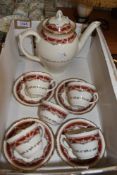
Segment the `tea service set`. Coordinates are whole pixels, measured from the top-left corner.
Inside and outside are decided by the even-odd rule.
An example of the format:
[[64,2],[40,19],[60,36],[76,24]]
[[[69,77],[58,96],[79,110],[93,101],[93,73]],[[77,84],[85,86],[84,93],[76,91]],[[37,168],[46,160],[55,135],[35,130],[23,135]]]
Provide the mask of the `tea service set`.
[[[13,86],[13,90],[14,96],[22,105],[27,105],[31,107],[36,106],[38,109],[38,118],[24,118],[12,124],[8,130],[6,131],[5,136],[3,143],[4,152],[5,156],[10,163],[16,168],[23,170],[32,170],[38,168],[42,166],[49,161],[53,154],[55,149],[57,150],[58,154],[64,161],[73,166],[83,167],[84,168],[92,166],[99,160],[101,159],[104,153],[105,148],[105,144],[103,136],[101,130],[94,124],[92,122],[85,119],[75,118],[66,120],[69,113],[74,114],[83,114],[88,112],[93,109],[96,104],[98,100],[98,94],[96,90],[95,86],[83,80],[75,78],[68,79],[61,82],[57,84],[53,77],[49,74],[44,72],[34,71],[25,73],[18,78],[15,82]],[[58,96],[59,100],[59,91],[58,87],[61,87],[61,83],[64,88],[65,99],[69,105],[73,109],[70,111],[62,102],[62,105],[58,103],[51,102],[51,98]],[[57,133],[54,134],[53,127],[57,127]]]
[[[31,107],[37,107],[39,110],[38,118],[33,118],[29,117],[18,120],[9,127],[5,133],[3,145],[4,154],[9,163],[19,170],[25,170],[27,171],[36,169],[41,167],[47,163],[54,153],[55,148],[58,154],[66,163],[75,167],[89,168],[94,165],[103,157],[105,150],[105,143],[103,135],[100,129],[92,122],[86,119],[76,118],[66,120],[69,113],[76,115],[80,115],[91,111],[95,106],[98,101],[98,94],[95,86],[84,80],[77,78],[72,78],[66,79],[57,84],[56,81],[50,73],[38,71],[32,71],[24,73],[17,78],[13,86],[13,93],[16,100],[23,105]],[[60,10],[59,10],[55,16],[45,20],[39,26],[38,32],[29,29],[19,35],[19,42],[20,48],[26,57],[41,63],[51,72],[59,73],[64,70],[67,65],[69,64],[75,53],[77,48],[81,49],[89,35],[90,35],[95,28],[99,26],[100,22],[95,22],[90,25],[83,34],[80,41],[75,31],[76,24],[69,19],[70,18],[64,16]],[[37,53],[38,56],[32,55],[23,48],[23,43],[24,39],[32,34],[36,37]],[[56,133],[53,132],[53,126],[58,128]],[[53,98],[55,99],[56,103],[49,101]]]

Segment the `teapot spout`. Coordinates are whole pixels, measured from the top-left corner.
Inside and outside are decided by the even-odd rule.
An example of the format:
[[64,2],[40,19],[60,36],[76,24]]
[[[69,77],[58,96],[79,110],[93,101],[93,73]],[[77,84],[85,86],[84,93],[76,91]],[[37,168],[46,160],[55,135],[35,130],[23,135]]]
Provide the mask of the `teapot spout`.
[[101,23],[102,22],[96,21],[95,21],[91,23],[86,29],[81,36],[79,42],[79,50],[83,47],[86,41],[91,34]]

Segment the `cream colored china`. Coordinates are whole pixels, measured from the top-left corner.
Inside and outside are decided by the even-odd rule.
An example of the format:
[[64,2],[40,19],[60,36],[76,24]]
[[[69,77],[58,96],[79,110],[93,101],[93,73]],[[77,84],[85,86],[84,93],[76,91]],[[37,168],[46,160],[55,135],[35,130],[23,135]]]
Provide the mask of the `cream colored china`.
[[[82,79],[76,78],[68,78],[70,79],[66,79],[60,82],[55,90],[55,99],[58,104],[68,110],[70,113],[75,114],[81,115],[82,114],[86,113],[90,111],[95,107],[96,103],[97,102],[93,103],[91,103],[91,104],[87,106],[89,107],[84,107],[76,106],[78,107],[71,106],[68,100],[67,89],[68,84],[72,82],[86,82]],[[97,101],[97,96],[92,96],[95,98],[93,99],[91,100],[93,101]]]
[[84,168],[88,168],[93,166],[101,160],[104,155],[105,151],[105,142],[104,137],[100,129],[92,122],[88,120],[79,118],[78,117],[66,121],[58,128],[56,136],[56,142],[57,152],[58,154],[65,162],[74,167]]
[[[94,128],[88,131],[83,131],[80,133],[79,134],[79,130],[75,131],[71,133],[67,133],[61,137],[61,143],[65,145],[63,146],[66,147],[68,149],[72,149],[72,150],[74,154],[78,159],[83,160],[94,158],[96,155],[97,157],[98,151],[98,137],[96,135],[98,134],[99,130]],[[65,141],[68,141],[69,147],[67,146],[66,145]]]
[[[76,30],[76,24],[67,17],[63,15],[62,11],[58,10],[55,16],[48,19],[46,19],[41,23],[40,24],[36,32],[31,29],[26,30],[20,34],[19,35],[19,45],[21,50],[26,57],[34,61],[38,61],[39,63],[43,64],[46,69],[51,72],[58,73],[64,71],[67,66],[71,61],[71,59],[75,56],[76,52],[80,51],[87,39],[94,29],[100,25],[100,22],[94,22],[90,24],[90,25],[81,36],[80,39],[76,33],[75,28]],[[31,35],[36,37],[36,49],[37,55],[31,55],[31,54],[27,52],[23,45],[24,40],[26,37],[31,36]]]
[[[26,83],[31,81],[31,83],[36,81],[37,79],[38,81],[39,82],[43,82],[45,79],[45,82],[44,87],[47,82],[47,86],[46,86],[47,88],[48,84],[50,84],[49,89],[48,88],[46,92],[46,89],[42,89],[43,92],[45,92],[45,97],[44,95],[43,100],[47,100],[46,101],[51,99],[54,93],[54,89],[56,85],[56,83],[53,78],[50,74],[38,71],[31,71],[20,75],[16,80],[14,83],[13,88],[13,94],[17,101],[24,105],[33,106],[38,106],[42,100],[39,95],[34,97],[29,94],[30,93],[31,93],[33,89],[35,94],[35,89],[36,87],[34,86],[32,87],[31,85],[31,88],[28,94],[26,87],[27,85],[28,84]],[[37,87],[37,92],[36,93],[38,92],[38,88]],[[40,89],[39,90],[40,92]]]
[[[49,92],[55,89],[56,85],[56,83],[49,74],[41,72],[40,72],[38,76],[40,76],[40,78],[37,77],[36,79],[31,79],[26,81],[25,91],[27,95],[31,97],[32,98],[38,98],[38,100],[40,100],[44,98],[47,94]],[[54,86],[50,88],[51,85],[55,85]]]
[[94,85],[90,84],[87,82],[69,82],[67,85],[66,91],[68,99],[69,102],[72,107],[77,108],[79,107],[84,108],[88,107],[91,104],[95,104],[98,100],[98,92],[97,94],[96,89]]
[[39,118],[44,121],[53,125],[60,125],[64,120],[67,116],[68,115],[68,111],[62,107],[54,103],[45,101],[39,106]]
[[20,132],[6,140],[7,143],[14,145],[14,151],[18,152],[21,156],[28,159],[29,158],[35,154],[39,149],[41,153],[43,151],[42,147],[43,149],[43,141],[45,130],[43,126],[38,123],[34,123],[34,124],[24,129]]
[[[16,169],[22,171],[27,171],[29,172],[36,169],[41,167],[47,163],[51,157],[55,148],[54,141],[54,136],[51,128],[42,121],[37,118],[32,117],[26,117],[14,122],[7,130],[5,133],[5,135],[3,141],[3,149],[6,160]],[[29,151],[31,154],[25,157],[18,152],[15,148],[19,145],[23,145],[24,139],[26,142],[24,143],[30,143],[33,145],[32,146]],[[19,137],[24,134],[26,136],[21,137]],[[37,140],[39,140],[41,141],[37,143]],[[34,149],[34,151],[32,154],[32,150]],[[32,142],[29,141],[32,139]],[[9,141],[10,143],[6,142]],[[38,143],[37,144],[37,145],[34,144]],[[33,147],[37,146],[36,147],[36,148]],[[17,138],[18,140],[15,139]],[[36,143],[35,141],[36,139]]]

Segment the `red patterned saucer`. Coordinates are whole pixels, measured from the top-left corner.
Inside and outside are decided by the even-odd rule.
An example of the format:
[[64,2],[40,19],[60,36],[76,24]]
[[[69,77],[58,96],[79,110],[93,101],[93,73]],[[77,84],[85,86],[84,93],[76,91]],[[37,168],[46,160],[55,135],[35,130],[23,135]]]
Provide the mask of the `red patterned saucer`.
[[[26,118],[19,120],[12,124],[10,128],[6,131],[5,136],[3,143],[3,148],[4,154],[6,158],[11,165],[17,169],[23,170],[27,171],[36,169],[41,167],[47,163],[51,157],[53,153],[54,149],[54,136],[51,130],[48,125],[47,125],[43,122],[36,118]],[[43,151],[41,151],[41,154],[39,149],[30,159],[27,159],[18,154],[18,152],[14,151],[13,146],[7,142],[6,141],[8,138],[13,136],[14,134],[15,133],[24,128],[28,125],[31,125],[35,123],[38,123],[44,127],[45,128],[45,132],[43,140]]]
[[[70,105],[67,99],[66,92],[65,94],[65,89],[67,85],[68,82],[76,81],[80,82],[82,81],[86,82],[86,81],[81,79],[75,78],[70,78],[65,80],[64,80],[58,84],[58,85],[55,91],[55,99],[58,104],[66,109],[71,113],[80,115],[88,112],[92,110],[96,104],[96,103],[89,104],[89,106],[85,108],[74,108],[71,106]],[[93,99],[93,101],[96,101],[96,99]],[[92,98],[96,98],[95,96]]]
[[[33,71],[25,73],[18,77],[18,78],[15,82],[13,88],[13,93],[17,101],[24,105],[31,106],[38,106],[40,104],[40,100],[37,98],[31,98],[30,95],[29,97],[25,91],[25,89],[26,81],[34,79],[34,80],[38,78],[36,77],[40,78],[39,75],[40,77],[40,72]],[[47,97],[43,98],[43,100],[47,100],[46,101],[51,99],[54,93],[54,91],[49,91],[46,96]],[[46,78],[45,76],[44,78]]]
[[[84,160],[78,160],[75,155],[74,155],[72,150],[67,142],[66,141],[67,146],[64,146],[60,141],[62,136],[68,131],[78,129],[91,128],[98,127],[95,124],[88,120],[84,119],[70,119],[61,126],[58,130],[56,137],[56,143],[57,151],[60,157],[68,164],[75,167],[84,168],[88,168],[93,166],[103,157],[105,150],[105,141],[102,133],[100,129],[97,135],[98,139],[98,154],[96,154],[96,156],[92,158]],[[69,148],[69,149],[67,148],[68,146]]]

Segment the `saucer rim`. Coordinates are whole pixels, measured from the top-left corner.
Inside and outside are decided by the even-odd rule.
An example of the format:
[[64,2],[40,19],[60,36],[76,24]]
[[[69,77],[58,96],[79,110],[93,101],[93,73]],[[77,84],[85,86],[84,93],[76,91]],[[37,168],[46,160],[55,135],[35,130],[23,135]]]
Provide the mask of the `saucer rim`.
[[[14,82],[12,90],[13,94],[13,95],[17,101],[21,104],[26,106],[35,107],[39,105],[40,103],[41,102],[34,103],[36,104],[32,103],[25,102],[20,98],[19,97],[16,92],[16,88],[18,83],[21,82],[22,78],[28,75],[32,74],[43,73],[47,74],[52,77],[53,80],[53,77],[51,76],[52,75],[46,72],[36,71],[29,71],[27,72],[26,72],[18,76]],[[45,100],[48,101],[54,96],[54,90],[49,92],[50,94],[48,98]]]
[[64,122],[58,129],[55,136],[55,147],[60,158],[68,165],[73,166],[71,167],[86,168],[93,167],[97,162],[98,164],[99,159],[100,161],[103,156],[104,156],[106,147],[105,139],[103,135],[102,131],[98,126],[99,130],[99,133],[102,144],[102,149],[100,154],[97,160],[96,159],[94,163],[91,163],[91,165],[87,165],[85,166],[76,164],[72,162],[71,162],[65,157],[60,148],[60,136],[62,133],[63,128],[64,130],[65,125],[69,124],[76,121],[81,121],[91,124],[93,126],[97,127],[97,125],[93,122],[87,119],[79,118],[73,118],[75,119],[70,119]]
[[58,91],[61,86],[66,83],[70,81],[70,80],[73,81],[74,81],[74,80],[79,82],[80,79],[81,83],[83,81],[84,82],[88,82],[86,80],[79,78],[69,78],[65,79],[59,82],[55,90],[54,96],[56,103],[63,107],[67,110],[68,110],[69,113],[76,115],[80,115],[90,112],[95,106],[97,102],[95,103],[90,104],[89,107],[84,110],[79,112],[80,111],[75,111],[71,109],[71,110],[65,107],[64,104],[61,103],[58,97]]
[[[18,170],[28,171],[31,170],[29,171],[36,170],[38,168],[44,167],[48,162],[51,158],[54,153],[55,147],[55,140],[53,131],[49,125],[40,120],[36,117],[32,118],[34,117],[26,117],[24,118],[23,118],[13,122],[7,129],[5,132],[3,140],[3,154],[8,163],[15,169]],[[7,143],[6,143],[5,139],[7,134],[12,131],[13,127],[15,127],[15,125],[18,125],[16,124],[24,121],[22,120],[27,121],[34,121],[40,123],[45,126],[47,130],[48,130],[52,141],[52,145],[50,151],[49,149],[49,154],[47,158],[46,159],[47,159],[45,162],[45,159],[40,163],[42,164],[38,164],[31,167],[32,166],[29,166],[25,168],[25,166],[22,166],[18,165],[12,161],[12,158],[11,160],[7,153],[6,146]]]

